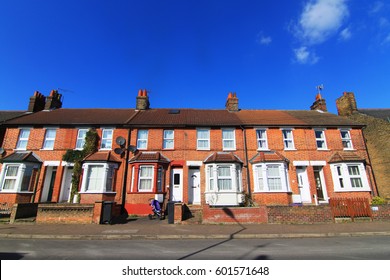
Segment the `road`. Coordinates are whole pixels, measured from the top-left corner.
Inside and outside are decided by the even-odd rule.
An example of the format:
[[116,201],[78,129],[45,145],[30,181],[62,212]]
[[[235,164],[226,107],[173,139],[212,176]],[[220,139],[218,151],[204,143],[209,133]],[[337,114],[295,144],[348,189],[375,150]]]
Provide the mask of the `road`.
[[163,260],[204,260],[208,259],[251,260],[369,260],[390,260],[390,236],[368,236],[366,237],[342,237],[320,238],[282,239],[231,239],[223,240],[217,239],[159,240],[25,240],[0,240],[0,259],[5,260],[15,260],[19,259],[30,260],[150,260],[158,259]]

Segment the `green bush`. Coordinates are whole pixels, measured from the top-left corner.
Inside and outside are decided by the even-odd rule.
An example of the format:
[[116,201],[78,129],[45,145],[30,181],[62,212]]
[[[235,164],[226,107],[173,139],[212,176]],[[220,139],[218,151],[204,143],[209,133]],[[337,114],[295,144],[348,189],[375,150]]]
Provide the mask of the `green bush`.
[[382,205],[387,203],[385,199],[378,196],[376,196],[372,198],[372,200],[371,204],[374,205]]

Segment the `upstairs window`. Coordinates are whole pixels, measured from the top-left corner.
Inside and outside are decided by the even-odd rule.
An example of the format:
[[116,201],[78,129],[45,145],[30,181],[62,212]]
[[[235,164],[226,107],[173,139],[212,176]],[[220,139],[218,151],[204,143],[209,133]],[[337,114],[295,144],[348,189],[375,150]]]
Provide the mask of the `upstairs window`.
[[233,129],[223,129],[222,132],[222,138],[223,146],[223,150],[234,150],[236,149],[235,136],[235,130]]
[[325,135],[325,131],[321,129],[317,129],[316,131],[315,129],[315,133],[316,143],[317,149],[322,150],[326,150],[327,148]]
[[174,149],[174,130],[164,130],[163,135],[163,149]]
[[148,139],[148,130],[138,130],[137,137],[137,149],[143,149],[143,150],[147,149]]
[[20,131],[18,140],[17,144],[16,149],[21,150],[26,150],[29,137],[30,131],[30,129],[21,129]]
[[352,142],[352,141],[349,130],[340,130],[341,138],[344,149],[353,149]]
[[101,149],[105,149],[110,150],[112,147],[113,129],[103,129],[102,132]]
[[289,150],[295,149],[294,148],[293,132],[292,129],[282,129],[282,130],[283,137],[284,149]]
[[56,129],[46,129],[44,142],[43,145],[43,149],[48,150],[52,150],[54,148],[54,144],[56,136]]
[[88,129],[79,129],[78,132],[76,143],[76,149],[78,150],[82,150],[84,146],[85,142],[85,138],[88,131]]
[[268,143],[267,138],[266,129],[258,129],[256,130],[257,144],[257,149],[260,150],[268,150]]
[[209,150],[210,148],[210,130],[208,129],[197,129],[197,149],[200,150]]

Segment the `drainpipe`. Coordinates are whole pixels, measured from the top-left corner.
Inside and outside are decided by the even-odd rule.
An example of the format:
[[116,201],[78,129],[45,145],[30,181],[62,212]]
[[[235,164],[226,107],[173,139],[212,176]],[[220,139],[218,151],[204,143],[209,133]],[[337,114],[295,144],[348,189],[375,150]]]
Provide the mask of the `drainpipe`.
[[247,177],[247,182],[248,190],[247,188],[249,199],[250,205],[252,205],[253,204],[252,199],[251,186],[250,175],[248,159],[248,155],[247,144],[246,145],[247,140],[246,135],[246,131],[244,127],[242,126],[239,127],[242,129],[243,135],[244,148],[245,162]]
[[122,191],[122,197],[121,214],[127,213],[126,212],[125,208],[126,198],[127,178],[128,170],[129,153],[130,153],[129,149],[127,148],[130,144],[131,134],[131,128],[129,128],[128,131],[126,146],[125,157],[125,163],[123,176]]

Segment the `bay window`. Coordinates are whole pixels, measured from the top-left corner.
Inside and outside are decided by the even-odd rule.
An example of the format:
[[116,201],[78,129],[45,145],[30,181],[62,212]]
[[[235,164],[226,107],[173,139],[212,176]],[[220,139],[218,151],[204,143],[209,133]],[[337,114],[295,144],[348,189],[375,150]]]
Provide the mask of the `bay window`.
[[367,177],[365,168],[363,163],[338,163],[334,164],[331,164],[331,168],[334,185],[335,192],[358,191],[370,191],[370,189]]
[[143,192],[151,192],[153,187],[153,183],[154,167],[152,166],[140,166],[139,170],[138,183],[138,191]]
[[253,165],[254,182],[255,188],[255,192],[289,192],[290,190],[288,183],[287,169],[285,163],[261,163]]
[[27,163],[11,163],[13,164],[4,163],[3,167],[0,173],[0,192],[31,192],[33,188],[34,183],[32,179],[38,168],[36,165]]
[[89,192],[96,193],[113,192],[113,186],[115,171],[118,167],[117,164],[107,163],[85,163],[83,166],[84,174],[82,182],[81,191],[87,193]]

